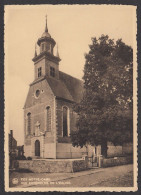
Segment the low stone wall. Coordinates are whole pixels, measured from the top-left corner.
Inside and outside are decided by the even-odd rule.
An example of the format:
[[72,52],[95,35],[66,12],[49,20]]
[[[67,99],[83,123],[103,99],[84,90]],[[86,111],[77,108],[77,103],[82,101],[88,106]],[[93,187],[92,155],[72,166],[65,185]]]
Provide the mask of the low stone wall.
[[39,160],[19,160],[15,161],[15,168],[18,170],[27,170],[38,173],[58,173],[65,172],[63,173],[75,172],[85,170],[88,168],[87,161],[83,160],[84,159],[76,160],[69,160],[71,159],[65,160],[66,159],[58,160],[47,160],[41,159]]
[[72,168],[73,172],[83,171],[84,170],[88,169],[88,164],[87,160],[75,160],[77,161],[72,161]]
[[102,159],[101,166],[104,167],[108,167],[120,165],[129,164],[133,162],[133,156],[127,156],[125,157],[117,157],[106,159]]

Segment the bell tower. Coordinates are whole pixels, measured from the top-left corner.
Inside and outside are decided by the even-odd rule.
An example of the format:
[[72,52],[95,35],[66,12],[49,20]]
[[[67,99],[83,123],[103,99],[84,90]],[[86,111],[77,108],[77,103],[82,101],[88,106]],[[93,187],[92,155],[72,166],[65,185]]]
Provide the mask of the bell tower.
[[41,37],[41,38],[38,39],[37,44],[39,46],[40,50],[39,54],[37,54],[36,47],[35,48],[35,55],[33,59],[32,59],[34,63],[35,76],[35,80],[44,77],[51,77],[55,79],[59,79],[59,63],[61,59],[60,58],[58,52],[58,47],[57,50],[57,56],[54,55],[54,48],[56,44],[55,40],[52,38],[48,31],[47,22],[47,15],[46,17],[46,21],[45,30]]

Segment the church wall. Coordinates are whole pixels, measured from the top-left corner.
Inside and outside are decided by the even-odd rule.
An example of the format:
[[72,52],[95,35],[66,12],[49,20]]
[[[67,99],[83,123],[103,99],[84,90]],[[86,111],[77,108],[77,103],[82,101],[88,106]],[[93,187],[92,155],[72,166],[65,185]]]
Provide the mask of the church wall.
[[57,143],[56,158],[65,158],[63,159],[67,158],[70,159],[68,158],[73,159],[78,158],[82,158],[82,155],[87,154],[87,151],[85,147],[82,148],[78,147],[73,147],[71,143]]
[[[38,88],[40,91],[44,90],[41,93],[39,98],[37,100],[34,96],[34,93],[33,96],[31,98],[32,104],[33,105],[25,109],[25,118],[28,112],[32,113],[31,114],[31,119],[32,123],[31,126],[31,130],[32,134],[35,133],[35,124],[38,120],[40,123],[40,130],[44,132],[45,130],[46,132],[46,107],[49,106],[51,107],[51,117],[53,120],[54,116],[54,97],[53,95],[49,93],[49,87],[45,87],[47,86],[47,84],[46,80],[44,80],[40,82],[35,84],[36,85],[31,86],[33,92],[35,92]],[[52,122],[52,131],[53,129],[54,124]]]
[[44,146],[44,158],[56,158],[56,144],[54,143],[46,143]]
[[46,133],[45,136],[45,144],[48,143],[54,143],[54,136],[53,138],[52,134],[51,132],[49,136],[47,131]]
[[[56,122],[57,121],[53,118],[55,117],[54,112],[54,96],[46,80],[43,80],[29,87],[31,88],[30,91],[32,91],[32,95],[29,96],[27,100],[28,103],[25,108],[24,111],[25,129],[25,133],[26,134],[27,128],[27,113],[31,112],[31,132],[32,136],[34,135],[35,131],[35,124],[36,124],[38,120],[40,124],[40,131],[44,133],[45,133],[45,143],[53,143],[54,141],[54,133]],[[46,123],[46,107],[49,106],[50,106],[51,110],[51,132],[47,132]],[[39,99],[35,98],[34,94],[37,89],[39,89],[41,93],[40,94]],[[30,135],[28,135],[28,140],[27,137],[25,134],[25,141],[25,145],[29,145]],[[28,104],[31,105],[28,108]]]

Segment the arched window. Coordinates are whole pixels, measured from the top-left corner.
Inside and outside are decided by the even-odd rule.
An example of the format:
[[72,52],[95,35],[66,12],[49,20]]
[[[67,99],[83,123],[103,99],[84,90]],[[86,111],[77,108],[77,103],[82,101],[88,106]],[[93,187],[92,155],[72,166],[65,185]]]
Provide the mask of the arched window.
[[27,116],[27,134],[30,135],[31,133],[31,113],[28,113]]
[[51,108],[48,106],[46,109],[47,115],[46,113],[47,119],[46,118],[47,123],[47,131],[51,131]]
[[63,137],[68,136],[69,136],[70,132],[70,128],[69,119],[69,109],[67,107],[63,107]]

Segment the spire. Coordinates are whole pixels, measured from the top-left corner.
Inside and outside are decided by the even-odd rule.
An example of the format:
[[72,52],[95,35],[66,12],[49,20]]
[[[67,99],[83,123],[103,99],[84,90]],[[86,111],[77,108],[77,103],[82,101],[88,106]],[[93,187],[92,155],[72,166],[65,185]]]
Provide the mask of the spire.
[[46,16],[46,21],[45,32],[48,32],[47,23],[47,14]]
[[35,45],[35,58],[37,55],[36,46],[36,42]]
[[56,57],[60,58],[58,49],[58,45],[57,43],[57,48]]

